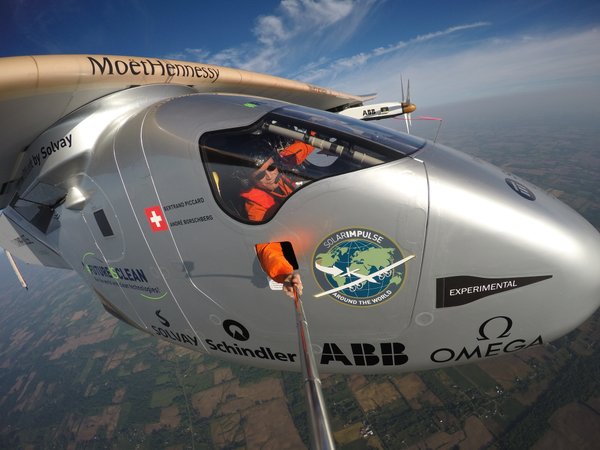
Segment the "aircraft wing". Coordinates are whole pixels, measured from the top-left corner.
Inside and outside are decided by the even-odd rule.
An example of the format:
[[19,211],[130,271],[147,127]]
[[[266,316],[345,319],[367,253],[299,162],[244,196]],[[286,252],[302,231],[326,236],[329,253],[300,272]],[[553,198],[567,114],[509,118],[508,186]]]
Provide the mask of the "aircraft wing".
[[373,96],[357,96],[339,92],[305,83],[242,70],[204,64],[152,58],[97,55],[46,55],[0,58],[0,161],[0,210],[9,203],[8,193],[12,184],[18,182],[24,150],[45,130],[60,119],[87,103],[114,92],[141,85],[154,84],[172,84],[189,86],[199,92],[214,92],[248,94],[280,100],[325,110],[337,110],[361,104]]

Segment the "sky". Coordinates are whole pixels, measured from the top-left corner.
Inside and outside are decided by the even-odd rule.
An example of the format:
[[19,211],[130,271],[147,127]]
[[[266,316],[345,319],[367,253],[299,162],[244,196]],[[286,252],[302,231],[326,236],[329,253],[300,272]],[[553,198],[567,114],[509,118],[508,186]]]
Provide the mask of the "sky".
[[[356,94],[378,93],[377,101],[401,100],[400,77],[410,80],[412,101],[418,105],[417,114],[446,112],[444,127],[451,126],[450,119],[458,115],[455,109],[441,106],[461,104],[460,116],[471,119],[485,112],[519,110],[519,117],[528,120],[541,112],[559,117],[576,113],[586,115],[597,131],[600,118],[600,0],[488,0],[442,1],[366,0],[222,0],[210,2],[195,0],[0,0],[0,57],[47,54],[103,54],[166,58],[223,65],[290,78]],[[0,253],[0,278],[19,283]],[[19,262],[19,267],[27,274],[27,265]]]
[[3,0],[0,9],[0,56],[44,54],[105,54],[167,58],[209,63],[267,73],[357,94],[379,93],[379,101],[400,100],[400,76],[411,81],[411,100],[419,106],[439,105],[462,101],[540,91],[552,92],[568,99],[568,93],[589,93],[597,98],[600,94],[600,2],[593,0],[466,1],[284,0],[205,2],[201,1],[107,0],[96,2],[81,0]]

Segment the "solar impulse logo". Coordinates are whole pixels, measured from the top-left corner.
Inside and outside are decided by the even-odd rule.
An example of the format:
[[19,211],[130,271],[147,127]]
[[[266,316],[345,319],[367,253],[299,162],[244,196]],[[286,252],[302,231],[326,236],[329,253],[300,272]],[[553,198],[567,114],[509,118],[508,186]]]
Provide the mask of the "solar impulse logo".
[[316,279],[323,291],[314,297],[329,295],[340,303],[353,306],[364,307],[376,305],[384,302],[393,296],[403,285],[406,273],[405,263],[416,255],[405,256],[394,242],[380,233],[372,230],[361,228],[349,228],[334,233],[324,238],[315,251],[313,259],[313,272]]

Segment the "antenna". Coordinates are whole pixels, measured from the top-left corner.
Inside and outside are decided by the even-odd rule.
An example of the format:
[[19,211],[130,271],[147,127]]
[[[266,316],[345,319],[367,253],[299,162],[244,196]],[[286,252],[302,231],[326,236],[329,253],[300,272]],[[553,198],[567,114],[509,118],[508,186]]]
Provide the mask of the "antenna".
[[8,250],[5,250],[5,253],[8,259],[10,264],[18,279],[23,288],[28,289],[28,286],[22,275],[15,262],[11,254]]

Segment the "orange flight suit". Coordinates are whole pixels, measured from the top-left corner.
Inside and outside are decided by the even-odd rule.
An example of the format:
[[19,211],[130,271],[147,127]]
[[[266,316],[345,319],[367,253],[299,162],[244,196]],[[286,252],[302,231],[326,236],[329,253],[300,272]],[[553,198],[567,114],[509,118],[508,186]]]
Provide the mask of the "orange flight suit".
[[286,277],[294,271],[292,266],[285,257],[283,251],[281,244],[278,242],[271,242],[273,243],[258,244],[256,247],[257,255],[262,268],[270,278],[277,282],[282,283],[284,282]]
[[[249,220],[258,222],[263,220],[269,210],[284,200],[294,191],[294,187],[291,181],[282,174],[279,179],[277,188],[273,191],[268,192],[255,186],[245,192],[241,192],[241,197],[246,200],[245,205],[246,212]],[[286,165],[300,165],[316,148],[303,142],[297,141],[280,151],[279,155],[284,161]]]
[[242,193],[240,196],[246,200],[245,207],[248,219],[254,222],[260,222],[266,217],[269,210],[281,202],[291,194],[294,189],[290,180],[283,175],[280,175],[277,188],[273,191],[268,192],[255,186],[247,191]]
[[315,147],[300,141],[296,141],[284,149],[279,153],[279,156],[286,161],[291,161],[295,165],[299,165],[314,151]]

